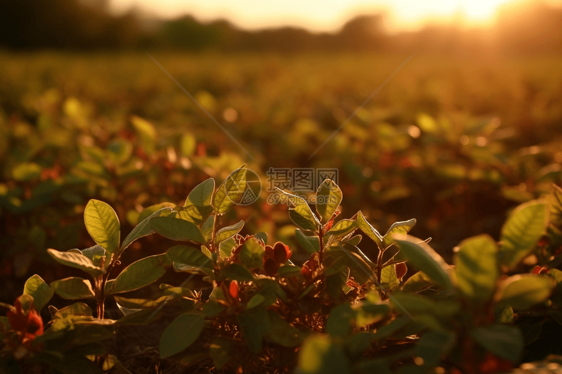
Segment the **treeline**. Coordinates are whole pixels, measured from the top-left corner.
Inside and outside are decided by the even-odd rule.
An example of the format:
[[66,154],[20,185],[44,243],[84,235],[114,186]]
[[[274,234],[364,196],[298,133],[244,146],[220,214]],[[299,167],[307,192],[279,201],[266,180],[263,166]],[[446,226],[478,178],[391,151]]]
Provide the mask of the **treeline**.
[[242,30],[223,20],[203,24],[189,15],[166,21],[147,21],[136,16],[134,12],[119,16],[114,16],[107,12],[107,0],[0,0],[0,48],[21,50],[38,49],[92,50],[113,49],[163,48],[195,51],[209,49],[232,51],[267,51],[294,52],[332,50],[374,51],[406,51],[429,50],[447,52],[475,53],[488,49],[511,53],[543,53],[562,52],[562,10],[539,2],[531,2],[523,7],[507,6],[503,8],[494,27],[486,30],[472,30],[457,26],[429,26],[417,32],[407,32],[391,35],[386,32],[380,15],[360,16],[349,21],[337,33],[313,33],[301,28],[288,27],[249,32]]

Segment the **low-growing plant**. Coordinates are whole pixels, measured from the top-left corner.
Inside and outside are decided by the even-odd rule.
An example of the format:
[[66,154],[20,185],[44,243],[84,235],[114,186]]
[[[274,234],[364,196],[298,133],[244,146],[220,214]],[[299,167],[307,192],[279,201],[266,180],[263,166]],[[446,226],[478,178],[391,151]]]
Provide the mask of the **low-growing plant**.
[[[293,248],[281,242],[270,243],[265,233],[241,235],[245,222],[225,223],[226,213],[242,199],[246,185],[246,166],[233,171],[217,189],[212,177],[193,188],[182,207],[167,203],[149,207],[140,215],[137,227],[121,243],[119,222],[110,205],[92,199],[84,212],[86,228],[97,245],[83,250],[48,251],[58,262],[86,271],[94,281],[73,277],[46,284],[37,275],[29,279],[23,294],[2,321],[4,365],[47,364],[59,371],[61,360],[71,357],[99,370],[125,370],[118,358],[102,349],[98,342],[111,337],[117,324],[147,324],[157,318],[164,306],[178,304],[182,311],[163,332],[159,347],[160,357],[186,367],[200,366],[225,372],[291,372],[298,368],[299,373],[436,372],[489,373],[511,369],[523,359],[527,346],[540,337],[542,326],[562,322],[562,273],[556,269],[562,262],[562,190],[557,187],[546,199],[528,202],[516,208],[505,222],[499,243],[486,234],[463,240],[455,250],[454,265],[449,265],[429,245],[430,239],[421,240],[407,234],[415,226],[416,219],[394,223],[383,236],[360,211],[350,218],[339,218],[343,193],[334,181],[324,180],[316,192],[314,211],[303,197],[282,191],[300,248]],[[131,242],[154,233],[183,244],[132,263],[112,279],[110,274]],[[119,295],[140,289],[160,279],[169,268],[188,275],[181,285],[160,284],[161,296],[156,299],[127,298]],[[93,299],[97,302],[97,319],[82,301],[59,310],[51,306],[52,325],[43,333],[43,324],[37,313],[55,293],[70,300]],[[104,319],[105,297],[112,296],[124,317],[118,320]],[[365,235],[379,248],[376,258],[370,258],[358,247]],[[292,263],[293,253],[299,249],[307,253],[306,261]],[[190,288],[193,278],[208,284]]]

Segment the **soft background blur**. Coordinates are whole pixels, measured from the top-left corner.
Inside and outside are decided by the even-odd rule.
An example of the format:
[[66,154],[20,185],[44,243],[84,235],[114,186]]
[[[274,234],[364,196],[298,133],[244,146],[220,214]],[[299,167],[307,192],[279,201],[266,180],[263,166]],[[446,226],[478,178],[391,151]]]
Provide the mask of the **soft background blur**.
[[[541,196],[562,179],[562,9],[559,2],[467,1],[278,2],[158,1],[0,0],[0,242],[2,259],[0,277],[6,279],[2,301],[13,301],[27,276],[39,271],[47,282],[66,276],[68,271],[54,265],[45,252],[48,247],[64,250],[93,245],[84,228],[81,212],[90,197],[108,201],[119,214],[124,235],[130,231],[143,209],[159,202],[181,203],[193,186],[212,175],[220,181],[244,162],[263,177],[270,167],[338,167],[340,184],[344,193],[343,216],[349,218],[360,208],[383,233],[395,220],[419,219],[412,235],[433,238],[432,245],[449,260],[453,247],[466,237],[485,232],[497,237],[508,211],[519,203]],[[244,233],[267,231],[271,240],[285,240],[298,250],[285,206],[269,206],[265,190],[257,203],[231,212],[224,222],[249,219]],[[124,265],[146,254],[163,252],[169,243],[152,236],[141,241],[124,257]],[[148,52],[249,151],[250,158],[160,69]],[[413,53],[413,58],[311,159],[313,152]],[[374,255],[372,244],[364,240],[365,253]]]

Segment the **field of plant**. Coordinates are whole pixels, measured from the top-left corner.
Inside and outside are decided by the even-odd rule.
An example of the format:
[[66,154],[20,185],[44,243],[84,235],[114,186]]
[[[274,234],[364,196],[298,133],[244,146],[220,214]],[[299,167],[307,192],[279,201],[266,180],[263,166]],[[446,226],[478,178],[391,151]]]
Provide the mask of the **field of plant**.
[[[559,57],[514,58],[417,54],[348,121],[349,116],[410,56],[360,53],[295,55],[218,53],[12,53],[0,52],[0,138],[1,306],[8,312],[0,320],[0,368],[7,372],[141,372],[348,373],[387,372],[414,373],[495,373],[537,360],[556,369],[562,353],[562,272],[562,192],[562,182],[562,74]],[[337,179],[320,181],[313,191],[298,195],[289,188],[272,189],[269,169],[306,168],[338,170]],[[253,204],[241,204],[253,173],[261,179],[262,191]],[[284,198],[272,205],[271,194]]]

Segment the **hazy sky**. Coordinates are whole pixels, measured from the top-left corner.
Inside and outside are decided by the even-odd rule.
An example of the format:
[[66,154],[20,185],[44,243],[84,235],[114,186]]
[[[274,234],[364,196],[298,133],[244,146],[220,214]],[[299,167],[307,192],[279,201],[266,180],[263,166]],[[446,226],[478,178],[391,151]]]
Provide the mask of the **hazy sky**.
[[111,0],[112,8],[117,11],[123,11],[133,6],[143,9],[146,13],[166,17],[174,17],[188,13],[203,21],[224,18],[245,29],[255,29],[288,25],[304,27],[316,31],[334,31],[353,16],[361,13],[386,12],[385,24],[390,31],[418,28],[429,21],[448,21],[463,22],[468,26],[488,25],[492,23],[496,9],[511,0],[349,0],[345,1],[341,0],[222,0]]

